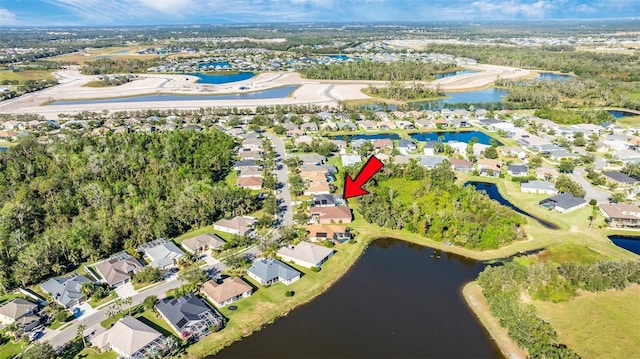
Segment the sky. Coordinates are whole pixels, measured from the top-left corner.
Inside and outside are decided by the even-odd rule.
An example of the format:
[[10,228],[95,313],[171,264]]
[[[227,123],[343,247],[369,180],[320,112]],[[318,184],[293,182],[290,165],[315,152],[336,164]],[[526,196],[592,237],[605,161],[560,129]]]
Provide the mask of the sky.
[[323,22],[410,21],[414,22],[449,21],[540,20],[640,18],[640,0],[0,0],[0,26],[154,25],[165,24],[203,24],[289,22]]

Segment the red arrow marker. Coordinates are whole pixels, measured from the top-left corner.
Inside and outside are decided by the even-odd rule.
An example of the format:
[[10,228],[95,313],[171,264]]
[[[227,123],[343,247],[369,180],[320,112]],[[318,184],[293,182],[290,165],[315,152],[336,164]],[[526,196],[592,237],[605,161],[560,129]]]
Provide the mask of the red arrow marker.
[[346,199],[363,195],[368,194],[368,192],[361,187],[374,176],[373,175],[377,172],[383,167],[383,163],[373,155],[367,160],[365,165],[358,174],[354,180],[346,173],[345,179],[345,183],[343,196],[345,200]]

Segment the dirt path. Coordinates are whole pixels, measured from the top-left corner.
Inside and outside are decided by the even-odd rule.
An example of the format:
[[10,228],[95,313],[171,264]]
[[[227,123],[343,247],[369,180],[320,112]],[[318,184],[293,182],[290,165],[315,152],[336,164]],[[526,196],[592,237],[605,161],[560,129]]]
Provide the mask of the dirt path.
[[488,304],[482,293],[481,287],[475,282],[471,282],[464,286],[463,293],[465,300],[469,306],[473,311],[484,327],[490,334],[492,338],[496,343],[505,357],[509,359],[524,359],[528,358],[528,352],[518,347],[511,339],[508,334],[507,330],[500,326],[498,319],[491,315]]

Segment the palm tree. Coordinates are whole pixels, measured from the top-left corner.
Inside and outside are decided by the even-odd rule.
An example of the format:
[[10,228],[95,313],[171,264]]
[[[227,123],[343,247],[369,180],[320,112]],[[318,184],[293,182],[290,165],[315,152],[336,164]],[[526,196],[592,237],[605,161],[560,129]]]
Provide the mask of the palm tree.
[[123,304],[128,306],[129,315],[131,315],[131,306],[133,302],[132,297],[128,297],[122,300],[122,302]]
[[178,339],[177,338],[173,336],[169,336],[165,341],[165,344],[170,354],[171,353],[175,352],[180,346],[180,343]]
[[82,324],[79,324],[77,328],[77,337],[79,337],[82,339],[83,345],[83,350],[86,346],[84,332],[87,328],[86,325]]
[[81,286],[81,293],[87,298],[88,298],[93,294],[94,288],[94,283],[92,282],[83,282]]
[[12,322],[14,323],[9,324],[5,327],[5,331],[8,333],[11,333],[16,341],[17,341],[20,336],[20,329],[17,323],[16,322]]

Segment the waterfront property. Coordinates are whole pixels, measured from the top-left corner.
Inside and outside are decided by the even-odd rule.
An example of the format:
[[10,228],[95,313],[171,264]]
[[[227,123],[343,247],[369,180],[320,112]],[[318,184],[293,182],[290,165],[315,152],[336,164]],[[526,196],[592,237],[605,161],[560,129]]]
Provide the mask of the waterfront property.
[[118,286],[128,282],[134,273],[141,269],[143,266],[137,259],[124,252],[121,252],[107,259],[96,264],[94,267],[96,271],[102,278],[102,280],[111,286]]
[[184,256],[184,252],[176,245],[172,242],[168,241],[165,239],[159,239],[143,244],[137,251],[144,253],[145,257],[150,261],[149,265],[152,267],[162,269],[167,269],[176,266],[179,260]]
[[223,307],[243,298],[249,297],[253,293],[253,288],[239,277],[227,277],[221,281],[209,280],[202,285],[202,291],[207,298],[216,306],[219,308]]
[[615,203],[611,204],[600,204],[600,211],[603,215],[607,224],[613,228],[619,228],[640,229],[640,208],[634,205],[623,203]]
[[255,261],[251,267],[247,270],[247,274],[253,279],[257,281],[264,286],[268,286],[280,282],[286,285],[291,284],[300,279],[301,273],[287,265],[276,259],[270,258],[266,258]]
[[57,277],[51,278],[42,284],[41,287],[43,291],[51,295],[54,300],[65,308],[67,308],[80,303],[84,296],[81,291],[81,287],[83,283],[91,283],[91,280],[81,275],[73,275],[70,277]]
[[347,227],[338,225],[316,224],[311,224],[306,227],[307,231],[309,235],[309,240],[314,241],[319,241],[330,240],[334,242],[344,242],[352,238],[347,228]]
[[117,353],[119,358],[134,359],[141,359],[146,357],[148,353],[156,352],[160,353],[164,351],[164,336],[160,333],[137,319],[127,316],[116,322],[113,327],[105,332],[90,339],[91,344],[103,351],[113,350]]
[[285,261],[290,261],[298,265],[309,268],[314,267],[319,267],[327,261],[329,257],[336,252],[332,249],[303,241],[294,246],[284,246],[277,251],[277,255],[281,257]]
[[190,294],[179,298],[166,298],[161,300],[155,305],[158,312],[162,317],[181,338],[188,338],[197,339],[213,330],[219,330],[222,326],[222,315],[215,310],[211,308],[201,299],[194,295]]
[[182,247],[186,249],[189,252],[194,254],[205,251],[211,249],[219,249],[225,245],[226,241],[216,234],[207,233],[186,239],[181,243]]
[[0,323],[4,326],[16,323],[19,329],[23,331],[28,331],[39,325],[41,317],[37,315],[38,305],[34,303],[21,298],[14,298],[14,299],[0,306]]
[[587,204],[586,200],[574,196],[568,193],[560,193],[558,194],[540,201],[540,205],[546,208],[555,210],[562,213],[566,213],[585,207]]
[[521,191],[526,193],[545,194],[554,195],[558,193],[558,191],[551,182],[536,180],[532,180],[534,181],[521,182],[520,187],[521,185]]

